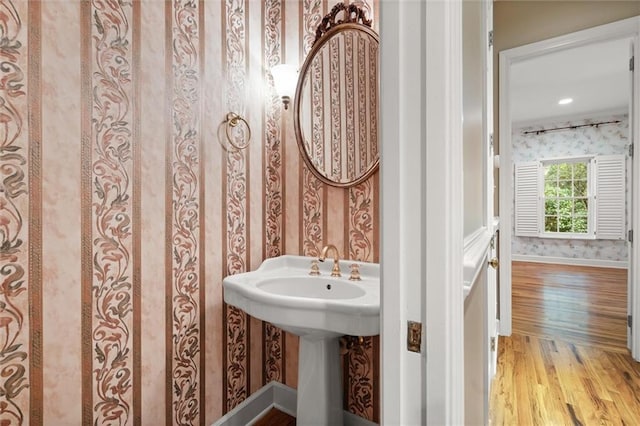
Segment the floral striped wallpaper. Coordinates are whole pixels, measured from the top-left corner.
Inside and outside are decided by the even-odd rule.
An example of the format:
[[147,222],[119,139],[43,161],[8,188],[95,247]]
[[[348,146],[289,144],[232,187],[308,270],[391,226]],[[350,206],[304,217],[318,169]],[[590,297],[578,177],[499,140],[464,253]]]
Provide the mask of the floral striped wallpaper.
[[[269,71],[270,68],[286,61],[283,35],[285,24],[284,16],[285,8],[281,0],[266,0],[264,7],[263,59],[264,69],[263,79],[268,88],[265,92],[264,131],[264,157],[265,161],[264,174],[264,243],[263,258],[281,256],[284,252],[285,219],[283,215],[285,194],[284,177],[285,169],[284,165],[285,147],[282,141],[285,131],[282,127],[283,113],[278,96],[273,93],[273,80]],[[263,350],[265,362],[262,382],[267,383],[271,381],[285,382],[286,376],[284,358],[286,342],[284,332],[278,328],[268,323],[264,323],[263,333],[264,345]]]
[[[379,173],[350,190],[324,186],[303,166],[295,140],[291,110],[284,111],[273,91],[269,67],[282,62],[301,64],[312,43],[317,24],[334,4],[326,0],[137,0],[125,3],[94,0],[33,1],[0,0],[0,26],[4,41],[0,45],[0,113],[2,131],[0,141],[0,281],[1,285],[0,422],[8,424],[152,424],[209,425],[272,379],[296,387],[298,338],[223,304],[222,278],[257,267],[266,258],[286,253],[316,255],[325,243],[337,244],[343,257],[375,262],[379,259]],[[345,409],[377,422],[379,415],[379,338],[369,338],[344,354]],[[220,145],[220,124],[230,110],[244,116],[251,126],[252,139],[248,149],[239,151]],[[377,28],[377,0],[358,1],[373,17]]]
[[[29,122],[28,108],[39,109],[39,103],[30,93],[38,87],[38,82],[30,77],[31,72],[38,73],[37,65],[29,63],[28,56],[39,53],[39,34],[28,35],[26,24],[39,25],[39,17],[36,12],[30,15],[26,4],[0,3],[0,27],[2,31],[3,41],[0,51],[2,77],[0,81],[0,114],[2,125],[0,140],[0,261],[0,347],[0,422],[6,424],[24,424],[41,421],[43,392],[42,387],[41,359],[42,307],[41,299],[42,283],[42,273],[38,249],[41,244],[41,192],[39,186],[40,165],[39,161],[40,153],[39,121]],[[32,50],[26,50],[31,42]]]
[[140,407],[134,397],[134,388],[139,389],[140,373],[140,300],[135,289],[140,287],[139,253],[140,195],[138,188],[139,158],[138,130],[134,125],[137,113],[134,106],[136,85],[134,50],[138,42],[139,3],[105,4],[87,1],[81,3],[81,14],[94,17],[91,21],[85,20],[81,29],[82,78],[81,82],[82,104],[81,118],[82,134],[81,158],[82,304],[82,369],[92,373],[83,375],[83,422],[107,423],[114,422],[125,424],[140,418]]

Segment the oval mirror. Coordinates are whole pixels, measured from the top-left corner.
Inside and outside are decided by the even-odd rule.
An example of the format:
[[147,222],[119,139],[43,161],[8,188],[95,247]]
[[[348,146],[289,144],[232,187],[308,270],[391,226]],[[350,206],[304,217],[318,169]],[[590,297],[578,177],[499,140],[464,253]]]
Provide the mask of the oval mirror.
[[296,91],[294,109],[294,125],[299,149],[306,164],[321,181],[333,186],[348,187],[363,181],[375,171],[379,163],[378,136],[378,63],[379,37],[370,27],[371,23],[364,16],[364,11],[356,6],[337,4],[322,21],[316,33],[316,39],[311,50],[302,67]]

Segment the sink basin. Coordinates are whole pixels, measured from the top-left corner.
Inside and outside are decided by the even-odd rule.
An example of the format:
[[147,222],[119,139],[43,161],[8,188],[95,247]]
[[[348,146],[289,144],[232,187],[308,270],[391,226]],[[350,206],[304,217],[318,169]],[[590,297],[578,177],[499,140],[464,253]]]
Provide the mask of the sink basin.
[[[339,261],[343,277],[330,277],[333,259],[319,264],[321,276],[309,276],[311,262],[317,258],[286,255],[266,260],[254,271],[228,276],[223,281],[225,302],[243,310],[251,316],[271,323],[286,331],[300,336],[298,372],[298,387],[296,419],[298,425],[326,425],[339,426],[343,424],[342,397],[339,350],[339,339],[342,335],[365,336],[378,335],[380,330],[380,303],[379,264],[348,261]],[[350,266],[353,262],[359,265],[361,281],[349,281]]]
[[[379,292],[379,264],[348,261],[340,261],[340,267],[344,276],[338,278],[329,276],[334,262],[330,260],[319,264],[321,276],[309,276],[311,261],[317,259],[309,257],[285,255],[265,260],[255,271],[228,276],[223,281],[225,302],[243,310],[253,317],[270,322],[289,332],[301,336],[307,334],[319,337],[324,334],[337,335],[369,336],[379,334],[380,326],[379,313],[380,309]],[[348,281],[350,266],[353,262],[358,264],[362,281]]]
[[344,281],[344,279],[339,279],[331,277],[287,277],[266,279],[259,282],[256,286],[261,290],[273,294],[291,297],[297,297],[317,299],[353,299],[361,297],[365,295],[365,290],[357,285]]

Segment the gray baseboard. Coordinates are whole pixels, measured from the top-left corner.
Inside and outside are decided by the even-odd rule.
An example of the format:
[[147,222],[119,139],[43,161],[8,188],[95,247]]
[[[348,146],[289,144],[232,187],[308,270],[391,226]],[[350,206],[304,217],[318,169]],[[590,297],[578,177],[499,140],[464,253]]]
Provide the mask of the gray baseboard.
[[[264,386],[220,419],[214,422],[212,426],[247,426],[251,425],[271,408],[275,408],[292,416],[296,416],[296,409],[297,391],[294,389],[275,381]],[[344,410],[344,426],[375,426],[376,424]]]

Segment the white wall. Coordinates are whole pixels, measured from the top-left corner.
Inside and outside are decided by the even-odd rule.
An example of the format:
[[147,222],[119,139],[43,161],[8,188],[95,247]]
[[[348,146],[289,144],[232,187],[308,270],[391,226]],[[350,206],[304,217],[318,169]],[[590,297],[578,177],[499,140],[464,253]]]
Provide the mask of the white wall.
[[472,287],[471,291],[465,300],[464,309],[464,349],[465,395],[465,423],[469,425],[478,425],[485,424],[488,417],[488,385],[485,381],[486,369],[488,362],[487,341],[488,337],[485,330],[485,325],[487,321],[487,273],[481,272]]
[[484,58],[485,50],[483,32],[483,3],[466,1],[462,4],[463,26],[463,149],[464,223],[464,236],[469,235],[484,225],[485,198],[484,181],[484,165],[483,161],[485,157],[483,135],[484,130],[483,119],[484,95],[483,91],[484,79]]

